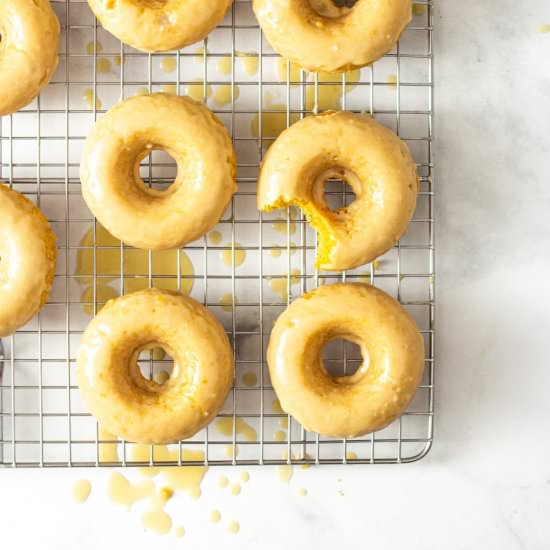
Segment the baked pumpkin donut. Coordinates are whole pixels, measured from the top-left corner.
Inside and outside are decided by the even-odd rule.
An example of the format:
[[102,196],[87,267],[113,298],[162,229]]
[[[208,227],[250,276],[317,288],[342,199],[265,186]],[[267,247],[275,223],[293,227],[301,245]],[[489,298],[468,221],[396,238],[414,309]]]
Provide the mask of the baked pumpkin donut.
[[48,0],[1,0],[0,5],[0,83],[0,116],[12,113],[29,104],[50,80],[58,64],[58,44],[60,29],[58,20]]
[[[77,377],[82,397],[92,413],[105,428],[117,436],[131,442],[154,444],[175,442],[190,437],[212,420],[222,406],[232,384],[234,373],[233,353],[223,327],[205,307],[181,293],[150,289],[123,296],[108,302],[86,328],[78,352]],[[136,361],[141,351],[161,346],[174,360],[173,372],[163,385],[143,377]]]
[[[406,144],[392,132],[380,125],[367,115],[358,115],[348,112],[328,111],[319,115],[307,117],[297,122],[283,132],[269,149],[260,171],[257,196],[259,210],[267,211],[294,205],[301,208],[314,229],[318,231],[319,240],[317,266],[323,270],[341,271],[362,265],[381,255],[394,245],[404,233],[415,209],[418,190],[416,167]],[[324,187],[326,180],[332,177],[345,180],[351,187],[356,197],[350,205],[334,211],[330,210],[324,198]]]
[[123,42],[137,49],[148,52],[176,50],[194,43],[206,37],[223,19],[233,0],[89,0],[91,9],[104,28]]
[[21,194],[0,183],[0,337],[8,336],[27,323],[42,307],[48,298],[54,277],[56,262],[56,237],[45,217],[35,205]]
[[337,8],[331,0],[253,0],[253,8],[260,25],[273,49],[282,56],[310,71],[346,71],[371,64],[391,49],[412,18],[412,0],[357,0],[351,8],[343,7]]
[[[189,98],[166,94],[154,94],[134,97],[120,102],[95,124],[86,141],[80,171],[83,196],[92,212],[109,233],[125,243],[143,249],[161,250],[177,248],[200,237],[218,222],[236,188],[236,158],[227,130],[206,106]],[[175,182],[165,191],[147,188],[139,174],[139,163],[154,149],[163,149],[174,158],[178,166]]]
[[[362,284],[336,284],[318,288],[293,302],[276,321],[267,350],[267,357],[272,383],[283,410],[294,417],[308,430],[332,437],[355,437],[381,429],[389,424],[405,410],[420,384],[424,366],[424,346],[423,339],[415,323],[399,303],[382,291],[371,286]],[[323,348],[330,340],[342,338],[357,344],[361,349],[363,361],[358,370],[350,376],[333,377],[328,374],[323,365]]]

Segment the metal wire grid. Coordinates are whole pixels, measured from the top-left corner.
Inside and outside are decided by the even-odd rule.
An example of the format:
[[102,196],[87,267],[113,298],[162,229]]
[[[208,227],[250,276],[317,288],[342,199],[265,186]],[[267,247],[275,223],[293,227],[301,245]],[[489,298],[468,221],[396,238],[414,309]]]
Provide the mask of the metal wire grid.
[[[252,13],[250,1],[236,1],[228,16],[197,52],[196,46],[170,54],[144,54],[122,45],[97,25],[84,0],[51,0],[63,27],[59,68],[51,84],[33,104],[1,121],[0,178],[35,201],[48,216],[59,238],[58,269],[51,298],[40,314],[28,325],[0,345],[0,464],[7,466],[87,466],[138,465],[227,464],[335,463],[394,463],[418,461],[430,450],[433,432],[434,354],[434,250],[432,125],[433,110],[432,45],[433,1],[417,2],[422,7],[393,52],[362,72],[352,94],[348,77],[309,75],[285,63],[286,78],[281,82],[276,73],[277,55],[269,48]],[[78,177],[79,153],[94,120],[121,97],[129,97],[142,87],[153,92],[168,84],[181,94],[186,86],[201,86],[204,99],[228,127],[239,157],[238,192],[217,228],[228,242],[215,244],[206,237],[174,253],[171,268],[159,267],[153,252],[145,253],[145,267],[128,267],[136,251],[120,243],[102,242],[101,229],[82,202]],[[229,419],[229,430],[217,430],[216,422],[179,446],[178,456],[168,459],[151,446],[148,460],[133,458],[132,445],[104,435],[81,403],[74,375],[76,348],[90,316],[103,305],[102,288],[107,284],[118,295],[136,287],[168,286],[184,290],[213,310],[226,328],[236,356],[237,376],[231,394],[219,417]],[[383,431],[353,440],[335,440],[309,433],[271,404],[275,398],[265,363],[265,351],[273,321],[292,299],[321,284],[366,279],[397,297],[416,319],[426,340],[426,374],[417,396],[404,416]],[[302,215],[290,209],[273,215],[256,212],[254,195],[258,168],[275,126],[288,126],[295,120],[323,108],[323,95],[341,85],[341,108],[369,113],[392,128],[409,144],[417,161],[421,187],[418,208],[406,237],[382,258],[361,270],[341,274],[319,273],[313,266],[317,240]],[[143,162],[142,173],[151,186],[167,187],[175,172],[173,160],[155,153]],[[327,348],[326,365],[332,372],[348,372],[361,361],[356,348],[338,341]],[[342,181],[327,182],[327,200],[335,207],[351,202],[353,195]],[[139,362],[145,375],[152,376],[170,361],[152,356]],[[209,98],[211,87],[228,87],[231,101],[225,107]],[[246,56],[258,59],[258,74],[245,75],[238,65]],[[163,75],[157,63],[168,56],[176,61],[175,75]],[[230,75],[214,74],[213,64],[226,57],[231,61]],[[119,270],[105,272],[101,255],[114,255]],[[99,69],[106,57],[120,67],[107,73]],[[204,458],[189,460],[182,449],[202,450]],[[187,71],[199,57],[200,83]],[[82,88],[91,89],[92,105],[87,108],[82,99]],[[243,421],[258,433],[256,439],[243,436]],[[83,256],[91,261],[91,274],[78,270]],[[243,371],[257,376],[254,385],[242,383]],[[117,458],[104,459],[102,448],[116,448]],[[181,269],[184,255],[194,263],[194,272]],[[231,258],[231,269],[219,261],[223,252]],[[238,266],[241,250],[248,254],[248,261]],[[245,128],[256,125],[256,136]],[[278,281],[277,293],[273,293],[273,281]],[[87,229],[91,243],[82,238]],[[279,105],[270,96],[279,94]],[[385,77],[390,69],[396,79]],[[228,303],[222,295],[233,295]]]

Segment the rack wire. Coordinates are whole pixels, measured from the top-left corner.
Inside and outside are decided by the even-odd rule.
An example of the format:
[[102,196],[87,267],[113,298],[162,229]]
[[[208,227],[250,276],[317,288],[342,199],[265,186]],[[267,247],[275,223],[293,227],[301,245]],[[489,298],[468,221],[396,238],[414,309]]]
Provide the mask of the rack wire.
[[[434,352],[434,248],[432,130],[433,108],[433,1],[417,1],[414,19],[392,52],[356,74],[311,75],[282,60],[269,47],[253,14],[250,1],[237,0],[225,19],[204,43],[167,54],[144,54],[121,44],[98,25],[85,0],[51,0],[62,26],[59,67],[51,83],[31,105],[0,121],[0,179],[36,202],[48,217],[58,237],[58,266],[51,298],[37,317],[0,345],[0,465],[16,467],[126,466],[138,465],[331,463],[364,464],[413,462],[427,455],[433,439]],[[78,171],[82,145],[95,120],[117,101],[141,92],[160,91],[198,94],[229,128],[238,157],[238,190],[215,232],[169,255],[137,251],[114,240],[102,230],[82,201]],[[109,297],[146,287],[179,288],[212,309],[226,328],[236,357],[235,384],[217,420],[194,437],[168,449],[150,446],[145,456],[132,445],[105,433],[88,413],[79,395],[74,373],[77,344],[86,325]],[[399,420],[380,432],[352,440],[336,440],[309,433],[278,408],[264,358],[272,324],[290,301],[320,284],[357,280],[370,282],[395,296],[417,321],[426,342],[425,377],[412,404]],[[298,119],[331,106],[367,113],[395,131],[409,144],[417,163],[421,186],[417,211],[404,238],[377,262],[343,274],[319,272],[313,268],[317,239],[302,214],[291,208],[271,214],[258,213],[254,203],[257,172],[266,149],[280,130]],[[153,187],[166,188],[175,176],[175,162],[157,150],[142,163],[142,175]],[[349,373],[361,362],[357,349],[339,340],[326,347],[325,363],[330,373]],[[170,369],[170,359],[154,352],[139,359],[143,374],[152,377]],[[326,199],[335,208],[351,202],[353,194],[343,181],[328,181]]]

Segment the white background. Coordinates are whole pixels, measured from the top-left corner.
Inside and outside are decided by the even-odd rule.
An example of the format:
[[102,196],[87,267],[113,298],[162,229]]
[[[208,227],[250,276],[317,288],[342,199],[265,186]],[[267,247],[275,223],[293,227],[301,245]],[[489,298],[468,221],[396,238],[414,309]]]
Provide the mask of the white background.
[[[550,538],[550,447],[548,430],[550,375],[547,352],[550,335],[550,35],[536,32],[541,23],[550,23],[550,5],[547,0],[463,0],[459,2],[438,0],[436,22],[436,90],[438,265],[437,418],[435,444],[429,456],[419,464],[398,466],[298,468],[289,486],[279,482],[274,468],[250,468],[251,480],[239,497],[231,497],[215,485],[222,472],[236,479],[238,470],[210,470],[203,485],[203,496],[197,503],[181,497],[168,504],[175,521],[187,527],[184,539],[146,534],[140,526],[138,509],[129,515],[106,499],[107,471],[0,471],[0,548],[83,549],[98,550],[126,546],[136,550],[161,544],[166,548],[209,549],[222,544],[227,548],[306,549],[352,548],[429,550],[549,548]],[[73,482],[84,476],[92,481],[94,492],[87,503],[79,507],[69,498]],[[225,533],[224,522],[230,518],[239,520],[242,530],[236,537]],[[211,508],[219,508],[225,516],[221,525],[212,526],[207,519]],[[306,497],[297,496],[299,486],[309,489]]]

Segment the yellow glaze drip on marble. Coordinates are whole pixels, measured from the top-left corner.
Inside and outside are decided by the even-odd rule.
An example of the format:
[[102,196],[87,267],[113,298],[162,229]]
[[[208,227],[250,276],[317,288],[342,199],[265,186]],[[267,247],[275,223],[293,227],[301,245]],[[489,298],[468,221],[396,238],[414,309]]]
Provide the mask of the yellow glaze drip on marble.
[[[288,287],[288,280],[287,275],[283,277],[271,278],[269,282],[269,285],[272,291],[277,294],[282,301],[287,301],[289,296]],[[295,268],[291,270],[290,282],[291,286],[296,285],[301,281],[299,277],[301,273],[299,269]]]
[[[99,443],[99,463],[115,463],[119,461],[118,450],[118,443]],[[98,429],[98,441],[117,441],[117,436],[112,433],[104,427],[100,425]]]
[[153,380],[156,384],[161,385],[165,384],[169,379],[170,375],[167,371],[161,370],[162,371],[157,371],[153,376]]
[[248,483],[250,479],[250,475],[249,472],[245,471],[242,471],[239,476],[241,481],[244,483]]
[[224,453],[227,458],[231,458],[231,459],[239,455],[240,451],[240,450],[237,444],[234,448],[232,444],[227,444],[224,448]]
[[96,72],[99,74],[106,74],[111,70],[112,66],[111,61],[105,57],[101,57],[96,60]]
[[216,66],[217,72],[223,75],[227,75],[231,73],[232,67],[232,58],[228,56],[224,56],[224,57],[219,58]]
[[103,47],[102,43],[98,41],[94,44],[94,41],[91,41],[87,43],[86,47],[86,51],[88,55],[94,55],[94,53],[98,54],[102,52],[103,51]]
[[160,65],[162,70],[166,73],[171,73],[175,71],[177,67],[177,60],[175,57],[169,56],[171,57],[164,57],[161,61]]
[[100,98],[95,96],[94,89],[89,88],[84,91],[83,97],[88,107],[88,109],[93,110],[94,108],[94,97],[96,97],[95,102],[95,109],[99,111],[102,107],[102,103]]
[[413,15],[417,16],[421,16],[424,15],[427,11],[428,6],[424,4],[414,3],[412,7]]
[[275,231],[284,235],[293,235],[296,233],[297,225],[294,220],[299,219],[300,215],[299,209],[295,206],[289,206],[289,220],[282,218],[278,218],[273,222],[272,227]]
[[294,471],[292,464],[285,464],[283,465],[277,465],[277,472],[278,478],[281,483],[289,483],[293,475]]
[[[122,249],[120,241],[114,237],[102,226],[98,223],[95,229],[95,241],[93,225],[86,231],[80,241],[77,253],[75,276],[78,284],[87,285],[82,294],[81,300],[85,314],[93,315],[93,299],[94,293],[93,282],[94,264],[97,277],[96,300],[101,303],[98,310],[108,301],[119,296],[118,292],[109,285],[120,280],[120,271],[122,262],[124,266],[124,289],[126,293],[134,292],[148,288],[149,254],[147,250],[131,249]],[[194,268],[186,252],[182,250],[167,250],[151,252],[153,275],[163,276],[153,281],[156,287],[168,290],[178,290],[187,295],[192,291]],[[180,285],[177,278],[178,257],[180,265]],[[165,355],[163,350],[161,358],[152,358],[158,361]]]
[[[287,79],[291,84],[295,84],[301,81],[301,71],[299,66],[291,62],[284,58],[280,57],[277,60],[276,70],[278,78],[280,82],[287,82]],[[290,73],[289,70],[289,63],[290,65]]]
[[222,488],[226,488],[228,486],[229,482],[228,478],[225,476],[220,476],[217,483],[218,487],[224,489]]
[[[246,441],[257,441],[257,431],[242,418],[236,418],[235,429],[237,434],[242,436]],[[216,430],[222,435],[228,437],[233,435],[233,417],[224,417],[216,420],[215,425]]]
[[252,372],[247,372],[242,374],[241,380],[244,386],[249,387],[253,387],[257,385],[258,379],[256,374]]
[[82,479],[77,481],[74,485],[72,489],[72,497],[75,502],[79,504],[86,502],[90,495],[92,488],[90,481],[86,479]]
[[143,513],[142,518],[142,524],[145,529],[150,530],[159,535],[166,535],[172,530],[172,520],[168,513],[163,509],[166,501],[162,494],[156,494],[151,499],[151,508]]
[[343,107],[343,103],[342,99],[344,95],[354,90],[360,79],[360,70],[356,70],[345,73],[345,86],[342,73],[334,72],[309,73],[308,82],[306,85],[306,109],[317,113],[329,110],[339,109]]
[[196,62],[201,63],[203,63],[204,58],[205,54],[207,51],[204,46],[197,47],[194,51],[195,56],[193,58]]
[[186,87],[186,94],[190,97],[196,101],[205,102],[205,93],[207,98],[212,97],[213,89],[209,83],[205,88],[203,78],[195,78],[192,83],[188,84]]
[[213,95],[213,99],[215,103],[221,106],[227,105],[233,101],[236,101],[240,95],[240,90],[239,86],[235,85],[233,87],[229,84],[220,84],[216,89]]
[[237,303],[232,293],[225,293],[220,297],[219,302],[223,311],[230,313],[233,311],[233,306]]
[[397,87],[397,75],[393,74],[389,74],[386,78],[386,82],[390,87],[395,88]]
[[[170,489],[176,491],[182,491],[188,494],[194,500],[198,499],[201,495],[201,485],[208,468],[202,464],[195,466],[165,466],[167,467],[159,466],[149,467],[141,469],[142,474],[151,477],[161,474],[169,485]],[[153,457],[155,462],[178,462],[178,450],[162,445],[155,445]],[[131,448],[130,455],[133,461],[138,462],[149,462],[151,458],[151,445],[135,444]],[[201,451],[196,451],[183,448],[180,455],[181,461],[202,463],[204,460],[204,453]]]
[[237,534],[240,530],[240,526],[238,522],[234,520],[231,520],[228,525],[227,528],[228,533],[233,534]]
[[259,66],[259,57],[256,55],[243,55],[243,65],[244,71],[248,76],[252,76],[257,74]]
[[229,488],[229,492],[231,496],[238,496],[241,492],[241,486],[237,483],[232,483]]
[[155,494],[155,484],[150,480],[143,480],[137,483],[130,482],[125,476],[116,471],[111,473],[108,484],[108,495],[112,502],[129,510],[136,503]]
[[161,87],[162,92],[167,93],[165,94],[177,95],[178,90],[177,85],[173,84],[162,84]]
[[240,248],[243,246],[237,242],[234,243],[234,251],[232,247],[232,243],[229,242],[224,245],[224,250],[221,251],[221,257],[224,264],[228,267],[233,267],[233,263],[236,268],[240,266],[244,263],[247,254],[245,249]]
[[[290,125],[298,121],[299,117],[296,113],[291,113],[287,120],[286,105],[281,103],[272,103],[266,100],[261,116],[261,136],[265,141],[264,145],[268,146]],[[260,113],[255,113],[252,118],[250,130],[253,137],[260,138]]]
[[222,235],[219,231],[215,230],[211,231],[208,235],[208,240],[211,244],[216,245],[220,244],[222,240]]

